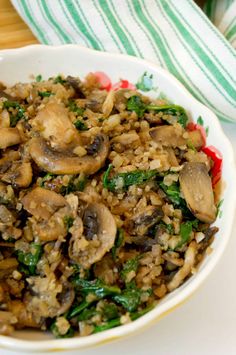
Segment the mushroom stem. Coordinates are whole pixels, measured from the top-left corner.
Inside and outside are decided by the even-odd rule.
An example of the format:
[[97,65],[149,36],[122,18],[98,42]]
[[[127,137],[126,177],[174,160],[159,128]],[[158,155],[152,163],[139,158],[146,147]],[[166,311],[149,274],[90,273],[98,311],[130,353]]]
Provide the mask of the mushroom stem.
[[21,143],[21,138],[19,132],[17,128],[1,128],[0,131],[0,138],[1,136],[0,143],[0,149],[4,149],[10,146],[12,146]]

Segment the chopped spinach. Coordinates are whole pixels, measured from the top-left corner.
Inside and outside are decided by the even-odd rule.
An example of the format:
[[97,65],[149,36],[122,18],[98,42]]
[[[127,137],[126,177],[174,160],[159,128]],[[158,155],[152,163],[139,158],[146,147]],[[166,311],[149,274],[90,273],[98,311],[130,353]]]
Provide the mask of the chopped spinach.
[[111,286],[107,285],[102,281],[98,279],[91,281],[86,280],[82,279],[76,277],[76,278],[71,279],[73,284],[82,294],[86,295],[90,293],[94,294],[100,299],[110,295],[116,295],[121,293],[120,287],[116,286]]
[[132,271],[136,272],[138,268],[139,262],[139,260],[141,256],[139,255],[129,260],[124,264],[123,268],[120,273],[121,278],[126,284],[127,280],[127,275]]
[[109,175],[112,168],[112,167],[111,163],[108,167],[108,168],[103,177],[103,186],[109,190],[113,192],[119,191],[123,191],[127,190],[129,186],[135,185],[139,185],[149,180],[157,175],[157,171],[155,170],[147,170],[149,171],[141,170],[137,170],[130,172],[124,173],[120,173],[109,179]]
[[17,112],[14,116],[11,112],[10,115],[10,125],[11,127],[15,127],[17,123],[20,119],[25,119],[25,109],[17,102],[8,100],[3,102],[3,108],[8,110],[12,108],[17,110]]
[[67,229],[68,232],[69,230],[72,226],[74,221],[74,218],[70,216],[65,216],[63,220],[64,223]]
[[113,319],[108,322],[104,324],[95,326],[93,332],[94,333],[96,333],[104,331],[118,326],[122,324],[121,323],[120,318],[116,318],[118,319]]
[[74,126],[75,126],[77,130],[84,131],[88,130],[89,129],[86,124],[86,123],[79,119],[74,122]]
[[163,183],[164,182],[159,182],[159,185],[165,193],[170,201],[174,204],[173,205],[182,210],[182,212],[186,218],[191,219],[193,218],[193,216],[190,210],[188,208],[185,199],[181,197],[180,188],[178,183],[176,182],[172,183],[172,185],[168,186]]
[[25,266],[28,268],[30,275],[34,275],[35,274],[37,265],[39,260],[40,260],[42,253],[42,245],[38,244],[33,242],[33,243],[30,244],[30,252],[24,253],[23,251],[19,250],[17,252],[18,261],[25,267]]
[[197,124],[203,126],[204,126],[204,122],[201,116],[199,116],[197,120]]
[[86,185],[87,181],[87,177],[85,176],[84,175],[81,179],[80,175],[79,177],[74,179],[72,178],[68,184],[67,186],[62,186],[61,191],[62,194],[66,194],[66,195],[73,192],[78,191],[83,191]]
[[159,226],[163,226],[170,235],[173,235],[174,233],[174,228],[173,224],[166,224],[165,222],[161,221],[159,224]]
[[186,222],[181,224],[180,228],[180,232],[181,240],[178,244],[175,249],[180,247],[184,244],[189,241],[190,235],[192,231],[192,223],[189,221]]
[[74,112],[75,114],[79,116],[83,116],[84,111],[86,110],[78,106],[75,102],[76,101],[70,100],[68,106],[70,111]]
[[176,182],[172,183],[172,185],[168,186],[162,182],[158,184],[166,194],[171,201],[172,202],[176,205],[180,205],[183,200],[180,195],[180,191],[179,186]]
[[141,295],[141,290],[137,288],[131,288],[129,289],[125,289],[121,294],[113,296],[113,300],[124,307],[127,311],[132,312],[136,310],[140,303]]
[[96,307],[91,307],[93,308],[87,309],[87,308],[82,311],[79,315],[77,319],[79,321],[84,321],[89,319],[98,314],[98,311],[94,308]]
[[115,318],[118,317],[118,310],[117,306],[113,303],[109,303],[105,304],[105,305],[103,309],[103,315],[106,320],[110,320]]
[[[121,325],[121,323],[120,316],[119,318],[113,319],[109,321],[104,324],[95,326],[93,332],[94,333],[96,333],[113,328]],[[153,309],[154,306],[152,305],[145,308],[140,311],[130,313],[130,317],[132,321],[133,321],[144,315],[148,312]]]
[[40,74],[36,76],[35,79],[36,82],[41,82],[42,80],[42,75]]
[[204,126],[204,121],[201,116],[199,116],[197,120],[197,124],[202,126],[205,128],[206,136],[208,136],[209,132],[209,127],[207,127],[209,126],[205,127]]
[[188,221],[186,222],[181,224],[180,229],[180,233],[181,239],[180,241],[174,249],[182,247],[183,245],[189,241],[191,233],[194,230],[192,229],[197,229],[198,227],[199,220],[196,219],[192,221]]
[[[78,176],[72,176],[69,181],[67,185],[62,185],[62,181],[60,178],[60,176],[49,173],[48,173],[43,177],[41,178],[40,187],[45,187],[49,189],[50,189],[50,185],[46,185],[48,181],[52,181],[53,182],[52,186],[53,185],[59,186],[61,194],[66,195],[72,192],[79,191],[83,191],[86,185],[87,181],[87,177],[83,175],[82,174],[77,177]],[[52,180],[57,179],[54,181]]]
[[69,319],[73,318],[78,315],[83,311],[87,309],[87,307],[89,307],[90,306],[92,302],[88,302],[85,300],[83,301],[78,305],[73,307],[69,312],[67,318],[68,316],[68,320]]
[[114,260],[115,260],[117,256],[117,252],[118,250],[121,246],[123,242],[124,238],[124,230],[122,228],[118,228],[117,233],[116,240],[115,238],[115,243],[111,250],[112,255],[113,259]]
[[38,91],[38,95],[42,98],[46,97],[50,97],[51,95],[55,95],[55,94],[49,91]]
[[144,103],[143,102],[139,96],[135,95],[131,97],[130,97],[127,102],[127,110],[136,112],[136,113],[139,118],[143,117],[144,114],[147,109],[147,105]]
[[54,82],[55,84],[59,83],[63,85],[64,84],[66,83],[66,80],[63,79],[61,75],[57,75],[59,76],[55,77]]
[[146,104],[144,103],[139,96],[135,95],[131,97],[130,97],[127,102],[127,108],[130,112],[131,111],[137,112],[136,113],[139,118],[143,117],[144,113],[147,111],[164,112],[165,114],[177,116],[178,117],[177,122],[180,123],[185,129],[188,119],[187,115],[183,107],[176,105],[172,104],[164,105],[156,106],[158,105]]

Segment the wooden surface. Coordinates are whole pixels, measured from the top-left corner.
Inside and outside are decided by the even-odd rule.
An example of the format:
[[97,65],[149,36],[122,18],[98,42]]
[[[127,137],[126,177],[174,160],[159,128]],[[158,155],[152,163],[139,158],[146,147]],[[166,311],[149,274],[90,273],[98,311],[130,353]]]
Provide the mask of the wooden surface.
[[13,48],[25,46],[31,44],[39,43],[38,41],[27,26],[20,17],[14,8],[11,4],[10,0],[0,0],[0,49]]
[[[39,43],[26,24],[25,24],[16,11],[9,0],[0,0],[0,49],[13,48],[20,47],[32,44]],[[195,0],[201,7],[205,0]]]

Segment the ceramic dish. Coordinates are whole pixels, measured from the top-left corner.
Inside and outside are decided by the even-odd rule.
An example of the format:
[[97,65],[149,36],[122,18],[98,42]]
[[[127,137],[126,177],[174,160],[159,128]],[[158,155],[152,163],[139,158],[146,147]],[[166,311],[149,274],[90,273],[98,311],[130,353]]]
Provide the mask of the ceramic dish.
[[45,78],[60,74],[78,76],[82,78],[89,72],[100,71],[106,72],[114,83],[122,79],[126,79],[135,84],[142,76],[145,71],[152,77],[152,89],[147,94],[153,97],[164,95],[171,101],[185,108],[190,117],[196,121],[199,116],[203,117],[205,125],[209,127],[208,145],[213,145],[221,151],[224,159],[223,172],[224,189],[221,197],[224,201],[222,207],[222,214],[214,224],[220,229],[212,245],[213,252],[204,259],[197,273],[190,278],[180,287],[160,301],[156,308],[134,322],[96,334],[85,337],[78,337],[67,339],[52,339],[47,333],[32,331],[19,331],[14,333],[12,337],[0,336],[0,347],[25,352],[44,352],[74,349],[80,349],[100,344],[126,336],[138,331],[158,320],[186,300],[202,283],[215,267],[221,256],[229,239],[233,221],[236,199],[236,194],[234,186],[236,180],[236,176],[232,146],[224,134],[216,117],[209,109],[193,98],[181,84],[169,73],[152,63],[129,56],[99,52],[73,45],[54,47],[36,45],[18,49],[0,51],[0,80],[9,85],[19,82],[32,81],[32,76],[40,74]]

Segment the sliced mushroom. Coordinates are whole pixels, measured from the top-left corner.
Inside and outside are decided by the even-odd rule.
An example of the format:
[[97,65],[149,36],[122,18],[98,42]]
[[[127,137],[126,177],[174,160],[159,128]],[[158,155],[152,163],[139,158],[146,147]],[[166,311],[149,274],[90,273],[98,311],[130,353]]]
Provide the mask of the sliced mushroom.
[[17,318],[13,316],[14,315],[10,312],[6,311],[0,311],[0,323],[6,323],[13,324],[17,322]]
[[31,183],[33,174],[31,164],[28,162],[14,162],[11,167],[2,177],[3,181],[11,184],[15,187],[21,187],[25,188],[29,186]]
[[187,133],[187,137],[183,136],[184,131],[183,131],[181,127],[178,127],[170,125],[164,125],[162,126],[156,127],[150,130],[150,135],[154,141],[161,144],[166,147],[170,147],[174,148],[189,145],[193,146],[196,150],[199,150],[204,144],[204,140],[200,131],[201,130],[197,130],[191,131]]
[[5,173],[11,166],[13,162],[20,159],[20,153],[17,151],[11,150],[7,150],[3,156],[0,160],[0,173]]
[[16,98],[8,94],[4,91],[6,88],[6,86],[0,82],[0,98],[4,98],[10,101],[16,101]]
[[104,118],[107,118],[111,113],[114,105],[115,93],[112,89],[107,95],[105,100],[102,106],[102,112],[104,116]]
[[150,130],[150,135],[152,139],[156,142],[161,144],[164,146],[173,148],[182,146],[186,145],[186,140],[183,136],[183,132],[184,132],[181,127],[178,127],[170,125],[165,125],[157,127],[156,127]]
[[58,316],[67,312],[73,303],[75,297],[75,293],[74,290],[71,285],[67,284],[64,284],[63,291],[59,295],[57,298],[59,301],[60,306],[58,310],[56,312],[56,316]]
[[196,130],[188,132],[188,135],[187,144],[191,144],[196,150],[199,150],[202,146],[203,148],[204,143],[205,143],[202,135],[200,131],[201,130]]
[[10,116],[9,112],[5,109],[0,113],[0,128],[6,128],[10,127]]
[[191,273],[192,268],[194,265],[197,251],[195,242],[192,242],[187,249],[185,253],[184,263],[183,265],[177,272],[174,276],[172,280],[167,284],[167,287],[170,292],[172,291],[181,285],[186,277]]
[[70,85],[74,90],[77,97],[82,98],[86,97],[85,96],[84,91],[81,80],[78,78],[70,76],[67,76],[66,79],[66,83]]
[[14,330],[13,326],[12,325],[16,323],[17,323],[17,319],[11,312],[5,311],[0,311],[0,334],[7,335],[11,335],[11,334]]
[[102,112],[102,107],[104,102],[107,95],[107,92],[103,90],[93,90],[93,91],[91,94],[87,95],[85,104],[87,108],[93,111],[94,112]]
[[101,259],[112,247],[114,245],[116,233],[116,224],[114,218],[108,208],[104,205],[100,203],[87,204],[88,205],[84,212],[83,221],[79,218],[76,219],[70,231],[72,235],[69,245],[69,255],[72,260],[79,264],[84,268],[89,268],[93,264]]
[[159,222],[164,215],[163,211],[160,208],[152,206],[147,206],[144,211],[138,213],[134,215],[129,219],[126,222],[126,226],[128,231],[130,235],[136,235],[141,236],[145,235],[150,227]]
[[40,238],[38,239],[43,242],[47,242],[57,240],[64,240],[68,232],[67,227],[64,221],[65,219],[66,218],[71,216],[71,212],[69,207],[67,206],[61,208],[54,213],[50,218],[46,220],[46,219],[39,221],[37,219],[31,218],[31,226],[33,234],[36,238]]
[[109,140],[104,134],[100,134],[95,137],[93,142],[87,149],[87,155],[80,157],[76,155],[72,152],[68,150],[59,152],[53,149],[48,145],[44,139],[40,138],[33,138],[30,143],[30,153],[33,159],[39,167],[48,172],[56,174],[73,174],[84,173],[89,175],[94,173],[100,169],[103,165],[105,161],[109,151]]
[[63,196],[52,191],[43,188],[37,187],[31,191],[22,198],[23,207],[31,214],[37,219],[48,220],[58,209],[66,206],[67,202]]
[[32,126],[34,130],[38,131],[43,138],[50,141],[51,147],[58,150],[66,150],[71,144],[74,147],[81,144],[80,137],[75,127],[72,123],[68,115],[68,111],[66,109],[64,105],[56,102],[49,102],[43,109],[39,111],[36,117],[32,122]]
[[0,143],[0,149],[4,149],[10,146],[12,146],[21,143],[21,138],[19,132],[17,128],[0,128],[0,138],[1,136]]
[[27,308],[27,304],[24,303],[19,300],[13,300],[8,303],[8,308],[11,313],[15,316],[17,320],[16,327],[19,328],[25,327],[36,328],[40,327],[41,324],[34,319],[33,315]]
[[35,276],[29,277],[27,280],[32,291],[33,296],[28,294],[25,300],[25,304],[27,308],[32,314],[34,319],[38,322],[42,321],[42,318],[53,318],[62,314],[66,312],[71,306],[74,300],[75,294],[73,288],[66,282],[62,284],[61,280],[57,280],[53,272],[49,272],[45,277]]
[[217,209],[214,203],[214,195],[212,187],[211,179],[208,173],[206,165],[204,163],[192,162],[187,162],[184,166],[179,175],[180,187],[185,199],[188,206],[192,213],[200,220],[207,223],[211,223],[215,222]]
[[16,258],[10,257],[5,259],[4,259],[0,261],[0,279],[1,279],[9,275],[16,269],[18,265],[18,260],[17,262]]
[[13,224],[15,222],[15,218],[11,212],[3,205],[1,203],[0,208],[0,223],[4,223],[3,224],[8,226]]

